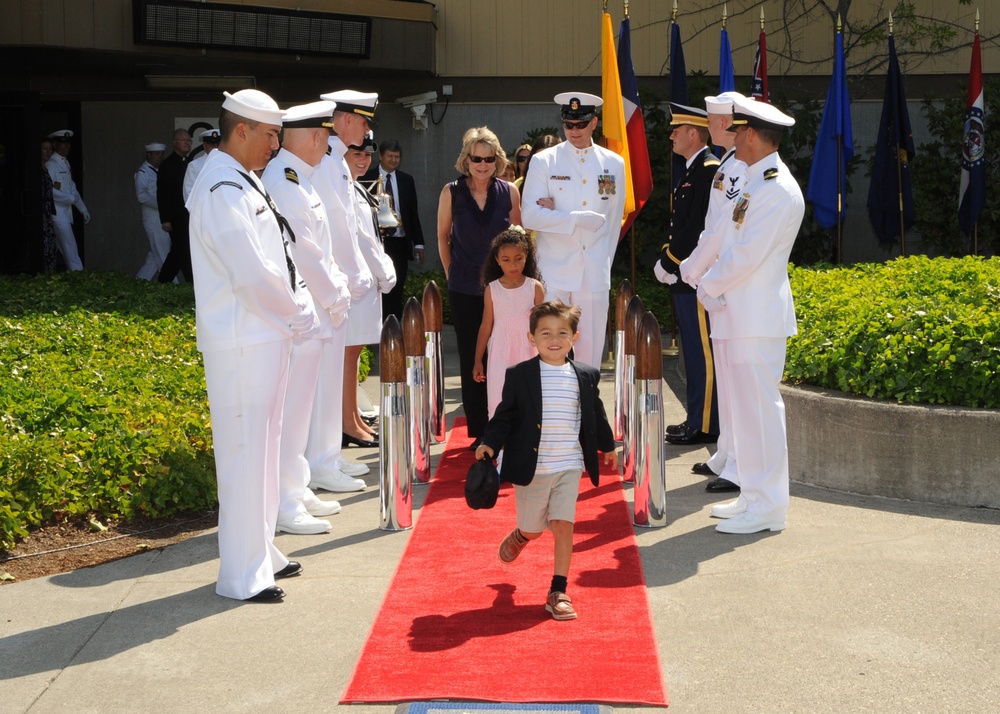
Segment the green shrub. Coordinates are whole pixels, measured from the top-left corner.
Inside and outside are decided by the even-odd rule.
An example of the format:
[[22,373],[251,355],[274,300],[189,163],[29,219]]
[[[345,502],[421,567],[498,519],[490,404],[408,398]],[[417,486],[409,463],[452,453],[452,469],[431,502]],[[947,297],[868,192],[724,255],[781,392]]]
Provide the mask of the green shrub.
[[191,286],[160,285],[113,274],[86,272],[34,278],[0,278],[0,412],[4,426],[0,434],[0,548],[10,547],[31,525],[94,514],[106,518],[126,518],[140,513],[156,517],[213,507],[216,494],[210,427],[201,357],[195,349],[194,304]]
[[799,334],[789,341],[785,377],[788,381],[830,388],[877,399],[893,399],[901,403],[949,404],[972,407],[1000,408],[1000,380],[996,379],[1000,362],[1000,259],[970,257],[950,259],[915,256],[882,263],[833,268],[791,268],[791,279],[798,317]]

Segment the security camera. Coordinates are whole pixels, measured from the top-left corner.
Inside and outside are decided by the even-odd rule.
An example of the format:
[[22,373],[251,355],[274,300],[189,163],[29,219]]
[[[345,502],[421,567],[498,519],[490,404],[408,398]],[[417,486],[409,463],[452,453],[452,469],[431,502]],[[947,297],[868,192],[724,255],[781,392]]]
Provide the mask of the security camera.
[[399,98],[397,101],[405,107],[411,109],[415,107],[433,103],[437,101],[438,96],[436,91],[426,92],[426,93]]

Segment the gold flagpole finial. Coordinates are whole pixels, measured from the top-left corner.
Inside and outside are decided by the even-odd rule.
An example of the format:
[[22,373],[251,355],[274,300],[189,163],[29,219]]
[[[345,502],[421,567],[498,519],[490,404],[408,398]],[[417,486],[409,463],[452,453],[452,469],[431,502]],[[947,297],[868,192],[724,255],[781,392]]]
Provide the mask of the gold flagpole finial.
[[763,5],[761,5],[760,14],[760,28],[762,32],[764,29],[764,10]]
[[722,27],[725,28],[726,27],[727,17],[727,6],[725,2],[723,8],[722,23]]
[[603,0],[603,13],[607,13],[608,0]]
[[891,37],[893,34],[893,27],[894,25],[891,11],[890,11],[888,20],[889,34]]
[[624,0],[624,17],[627,18],[629,17],[629,0]]
[[838,33],[842,32],[842,25],[841,16],[839,12],[837,16],[837,21],[836,28]]
[[671,20],[672,23],[675,23],[678,10],[678,4],[677,0],[673,0],[673,4]]

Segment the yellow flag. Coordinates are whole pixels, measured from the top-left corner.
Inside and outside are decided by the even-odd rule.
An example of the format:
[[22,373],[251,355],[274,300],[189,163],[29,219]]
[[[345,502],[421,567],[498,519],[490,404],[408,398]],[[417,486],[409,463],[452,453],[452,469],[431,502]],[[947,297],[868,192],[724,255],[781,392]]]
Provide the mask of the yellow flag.
[[602,130],[607,148],[618,154],[623,158],[625,166],[625,208],[624,213],[626,217],[635,210],[635,201],[633,191],[622,93],[611,18],[607,12],[602,15],[602,97],[604,101],[602,117]]

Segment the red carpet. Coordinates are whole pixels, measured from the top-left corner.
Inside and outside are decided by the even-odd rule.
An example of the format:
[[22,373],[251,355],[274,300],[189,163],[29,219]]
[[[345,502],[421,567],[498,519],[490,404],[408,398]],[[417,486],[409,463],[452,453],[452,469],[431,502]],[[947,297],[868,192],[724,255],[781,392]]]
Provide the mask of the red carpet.
[[439,699],[506,702],[579,702],[663,705],[667,703],[639,554],[621,484],[615,476],[605,476],[597,489],[585,478],[578,504],[574,552],[568,591],[580,616],[574,621],[556,622],[543,608],[552,574],[552,538],[549,532],[529,545],[514,564],[505,565],[497,557],[499,542],[516,525],[512,485],[502,484],[499,500],[492,511],[471,511],[464,502],[464,476],[473,459],[463,419],[455,424],[409,542],[341,702],[396,702]]

